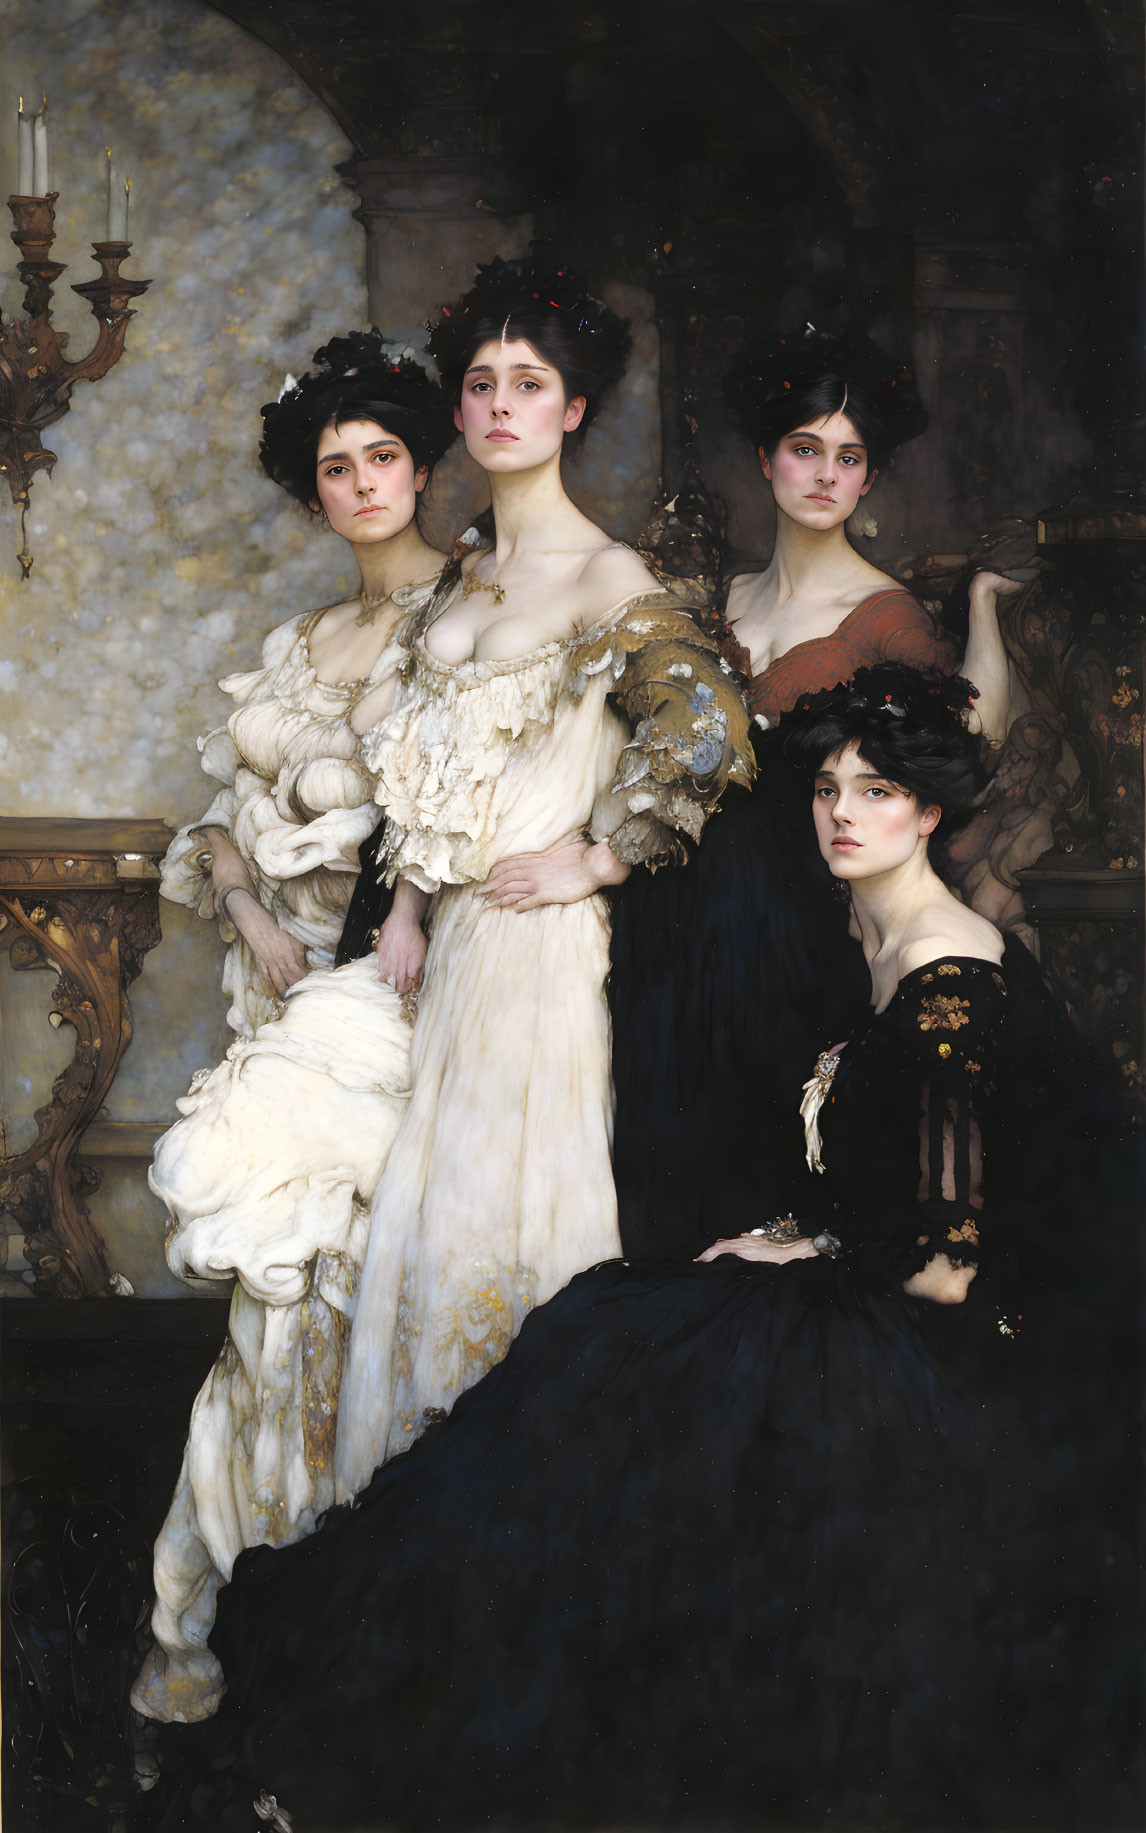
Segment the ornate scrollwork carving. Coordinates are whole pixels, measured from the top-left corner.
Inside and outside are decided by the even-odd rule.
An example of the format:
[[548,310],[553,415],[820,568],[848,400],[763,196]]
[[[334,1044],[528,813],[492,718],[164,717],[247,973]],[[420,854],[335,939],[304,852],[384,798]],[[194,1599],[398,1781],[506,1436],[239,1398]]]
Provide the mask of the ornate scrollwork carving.
[[100,1240],[83,1198],[99,1184],[100,1172],[76,1158],[83,1133],[105,1099],[133,1031],[127,989],[139,973],[145,955],[161,938],[155,886],[120,881],[120,869],[135,869],[138,855],[119,858],[113,853],[66,856],[46,839],[41,854],[0,852],[0,945],[16,971],[55,970],[48,1023],[71,1026],[77,1040],[72,1059],[54,1082],[50,1100],[35,1112],[36,1138],[23,1150],[0,1160],[0,1206],[24,1232],[24,1255],[34,1272],[36,1294],[56,1296],[107,1295],[115,1290]]

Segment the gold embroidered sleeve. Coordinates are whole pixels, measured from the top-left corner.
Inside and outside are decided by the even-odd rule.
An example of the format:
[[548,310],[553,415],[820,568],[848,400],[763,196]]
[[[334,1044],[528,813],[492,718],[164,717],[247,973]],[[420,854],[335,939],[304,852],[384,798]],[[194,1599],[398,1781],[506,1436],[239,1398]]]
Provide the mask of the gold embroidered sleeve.
[[613,625],[590,636],[576,654],[577,673],[582,682],[607,669],[612,675],[610,693],[629,724],[632,736],[622,753],[613,782],[598,800],[590,828],[593,840],[606,839],[618,858],[629,864],[680,863],[687,857],[686,841],[697,841],[729,781],[748,786],[755,772],[747,712],[736,676],[714,641],[668,592],[650,592],[628,602]]

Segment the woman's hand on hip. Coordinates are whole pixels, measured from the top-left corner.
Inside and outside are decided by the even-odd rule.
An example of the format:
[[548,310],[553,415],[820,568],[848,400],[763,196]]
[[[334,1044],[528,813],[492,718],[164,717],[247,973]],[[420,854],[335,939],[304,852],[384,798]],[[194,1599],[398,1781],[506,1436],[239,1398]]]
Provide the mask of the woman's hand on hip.
[[567,836],[544,850],[510,856],[498,863],[478,894],[488,905],[519,912],[552,904],[571,904],[585,899],[608,885],[622,883],[631,869],[618,859],[605,842],[593,843],[576,834]]

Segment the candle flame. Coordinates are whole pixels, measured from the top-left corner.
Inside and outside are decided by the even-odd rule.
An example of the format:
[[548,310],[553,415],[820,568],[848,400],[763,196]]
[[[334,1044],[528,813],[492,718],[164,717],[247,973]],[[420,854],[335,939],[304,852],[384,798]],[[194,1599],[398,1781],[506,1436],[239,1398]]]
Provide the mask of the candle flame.
[[130,192],[132,182],[130,178],[126,178],[124,182],[125,193],[129,194]]
[[48,106],[46,94],[42,95],[42,104],[38,113],[39,117],[44,115]]
[[24,99],[22,94],[19,99],[19,107],[18,112],[22,115],[24,111]]

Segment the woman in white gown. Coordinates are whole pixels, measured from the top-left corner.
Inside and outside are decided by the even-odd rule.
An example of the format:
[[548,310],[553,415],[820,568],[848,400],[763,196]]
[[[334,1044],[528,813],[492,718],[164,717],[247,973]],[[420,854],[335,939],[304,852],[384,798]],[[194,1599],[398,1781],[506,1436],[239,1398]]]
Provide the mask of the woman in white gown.
[[633,552],[598,529],[569,500],[560,477],[563,444],[581,437],[629,349],[626,328],[563,271],[498,261],[481,270],[471,294],[443,313],[430,341],[469,451],[490,478],[494,543],[456,564],[415,631],[393,705],[362,747],[388,818],[380,862],[395,898],[376,945],[381,975],[401,993],[424,980],[412,1056],[412,1093],[376,1194],[336,1432],[336,1486],[345,1499],[502,1357],[526,1315],[581,1269],[620,1252],[610,1154],[612,1102],[607,1004],[608,918],[602,891],[637,865],[682,860],[730,775],[747,780],[747,722],[736,684],[716,648]]
[[[260,458],[268,476],[348,542],[360,574],[361,590],[349,600],[295,616],[271,631],[263,645],[261,668],[224,677],[219,686],[237,703],[227,722],[199,741],[203,770],[222,785],[204,815],[176,835],[163,862],[161,894],[218,921],[228,948],[222,984],[232,1001],[228,1022],[244,1038],[281,1013],[284,991],[311,968],[331,965],[358,864],[358,849],[377,821],[372,778],[362,762],[355,711],[361,700],[392,677],[400,651],[392,641],[400,621],[427,602],[445,558],[421,536],[414,510],[437,460],[455,435],[435,384],[415,362],[388,358],[378,334],[351,333],[316,352],[317,371],[287,383],[279,400],[265,408]],[[379,411],[386,411],[399,445],[377,442]]]
[[434,463],[455,435],[439,389],[415,362],[388,358],[379,335],[354,333],[316,353],[318,368],[265,410],[261,459],[269,475],[349,542],[363,585],[356,598],[289,621],[267,637],[261,669],[222,682],[239,706],[202,744],[204,767],[224,784],[202,821],[178,835],[165,862],[163,892],[218,918],[230,945],[223,978],[238,1039],[220,1065],[196,1078],[177,1123],[158,1144],[150,1182],[169,1208],[167,1259],[183,1278],[236,1279],[226,1343],[195,1404],[181,1476],[155,1549],[154,1646],[133,1689],[133,1704],[149,1717],[193,1720],[215,1711],[223,1687],[218,1663],[207,1647],[217,1592],[244,1546],[287,1543],[310,1531],[333,1497],[334,1420],[371,1196],[408,1091],[410,1018],[394,988],[382,986],[371,962],[330,969],[362,842],[377,821],[373,776],[361,757],[358,707],[367,699],[376,718],[404,654],[396,634],[429,600],[445,558],[419,532],[415,510]]

